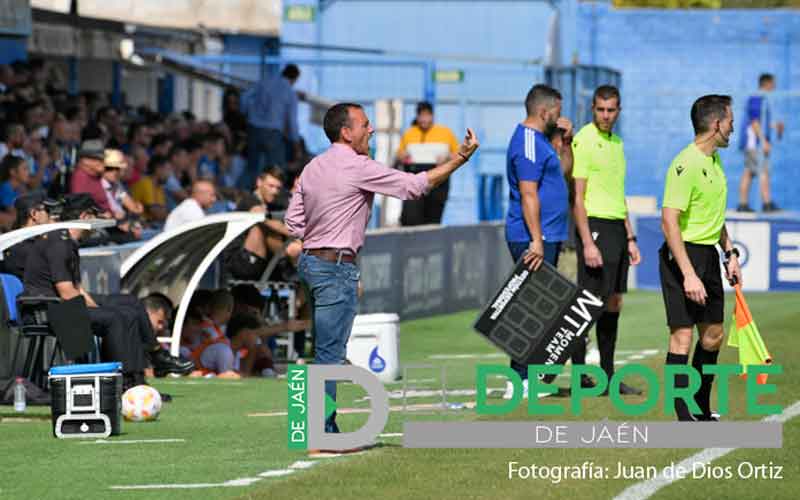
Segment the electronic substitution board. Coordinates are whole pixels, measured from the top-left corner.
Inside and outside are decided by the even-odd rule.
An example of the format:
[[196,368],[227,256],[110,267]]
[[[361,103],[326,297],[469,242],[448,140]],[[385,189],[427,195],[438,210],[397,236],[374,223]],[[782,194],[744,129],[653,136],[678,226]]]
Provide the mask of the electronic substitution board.
[[[584,342],[592,325],[602,312],[604,307],[602,300],[564,277],[553,266],[546,262],[536,271],[532,271],[520,260],[497,293],[480,315],[474,326],[477,331],[519,363],[524,364],[565,364],[577,342]],[[555,376],[548,375],[543,379],[549,383]]]

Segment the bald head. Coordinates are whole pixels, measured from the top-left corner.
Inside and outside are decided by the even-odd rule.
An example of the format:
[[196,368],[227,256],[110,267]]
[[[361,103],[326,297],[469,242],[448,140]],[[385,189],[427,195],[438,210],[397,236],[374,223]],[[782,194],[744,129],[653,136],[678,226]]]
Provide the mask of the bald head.
[[196,180],[192,186],[192,196],[203,209],[207,209],[214,205],[217,199],[216,194],[216,187],[212,182],[205,180]]

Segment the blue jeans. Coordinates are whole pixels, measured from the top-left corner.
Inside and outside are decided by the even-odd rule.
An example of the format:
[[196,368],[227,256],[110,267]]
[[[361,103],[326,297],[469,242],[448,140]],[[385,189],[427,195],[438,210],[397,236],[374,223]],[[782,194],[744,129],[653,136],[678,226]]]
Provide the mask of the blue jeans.
[[[314,363],[319,364],[343,364],[346,356],[346,346],[357,310],[357,289],[360,273],[356,265],[351,263],[338,263],[326,261],[305,253],[300,256],[298,268],[300,277],[307,285],[310,292],[315,340],[315,354]],[[335,411],[326,421],[325,432],[339,432],[335,420]],[[326,394],[336,401],[336,381],[328,381],[325,385]]]
[[[559,256],[562,244],[562,242],[550,242],[544,241],[544,260],[553,266],[557,266]],[[508,241],[507,244],[512,257],[515,263],[519,260],[528,249],[530,242],[514,242]],[[527,380],[527,366],[511,360],[510,366],[519,374],[522,380]]]
[[255,188],[255,180],[260,173],[267,168],[275,166],[285,169],[287,161],[287,144],[280,130],[260,128],[249,125],[247,136],[248,143],[247,154],[247,167],[241,174],[236,185],[241,189],[249,192]]

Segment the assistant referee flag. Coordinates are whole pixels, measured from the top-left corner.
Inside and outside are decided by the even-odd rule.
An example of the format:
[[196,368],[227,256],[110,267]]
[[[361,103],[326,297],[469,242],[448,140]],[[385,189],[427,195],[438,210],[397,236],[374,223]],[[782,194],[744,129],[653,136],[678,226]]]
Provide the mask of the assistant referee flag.
[[[736,301],[734,312],[733,324],[730,328],[728,346],[739,348],[739,364],[743,366],[743,373],[742,377],[746,379],[748,365],[762,365],[771,363],[772,359],[753,319],[741,289],[741,285],[735,285]],[[757,379],[757,384],[765,384],[767,380],[767,374],[758,374]]]

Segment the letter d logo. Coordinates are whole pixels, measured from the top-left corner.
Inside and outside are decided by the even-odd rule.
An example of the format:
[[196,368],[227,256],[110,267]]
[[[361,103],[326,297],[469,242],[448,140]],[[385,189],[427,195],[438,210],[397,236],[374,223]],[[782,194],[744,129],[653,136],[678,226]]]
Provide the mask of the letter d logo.
[[[384,428],[388,419],[389,412],[388,395],[379,379],[367,370],[360,367],[349,365],[316,365],[304,366],[290,365],[288,374],[289,396],[289,447],[293,449],[303,449],[347,450],[371,444]],[[325,381],[345,381],[359,384],[369,394],[371,412],[365,425],[356,432],[333,434],[326,433],[324,428],[326,416],[335,409],[334,403],[325,395]],[[307,388],[307,412],[301,412],[299,403],[303,398],[299,391],[304,384]],[[306,378],[305,384],[301,383],[300,378]]]

